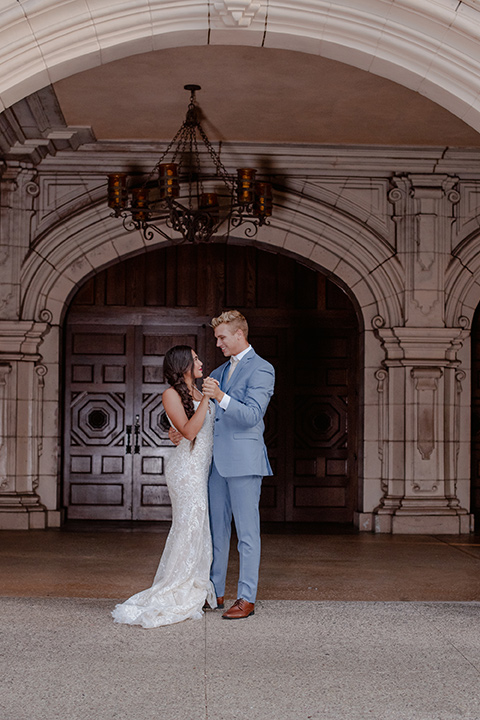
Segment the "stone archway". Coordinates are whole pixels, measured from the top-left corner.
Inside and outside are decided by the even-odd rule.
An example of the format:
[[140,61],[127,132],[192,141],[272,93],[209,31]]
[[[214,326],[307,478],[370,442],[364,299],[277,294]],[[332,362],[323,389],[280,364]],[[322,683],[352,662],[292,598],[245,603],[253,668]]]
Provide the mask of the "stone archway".
[[[479,82],[479,63],[470,47],[477,48],[480,31],[479,11],[469,3],[458,3],[449,8],[431,0],[424,1],[421,8],[410,4],[365,0],[357,2],[317,5],[299,0],[295,3],[273,2],[215,2],[193,3],[188,0],[175,3],[174,11],[161,0],[137,2],[133,15],[128,3],[117,8],[106,17],[103,13],[65,14],[62,0],[49,0],[40,11],[10,0],[2,57],[4,71],[0,85],[0,99],[4,109],[31,93],[69,75],[129,55],[162,48],[212,44],[240,44],[260,47],[285,48],[324,56],[376,73],[423,94],[460,117],[476,129],[480,129],[480,117],[477,105]],[[12,44],[9,39],[12,35],[18,40]]]
[[171,517],[162,463],[172,450],[158,422],[162,409],[161,394],[166,387],[162,369],[163,355],[172,344],[190,344],[201,357],[207,372],[225,361],[213,342],[209,327],[210,317],[232,306],[246,314],[250,328],[249,338],[256,351],[276,368],[275,394],[266,416],[266,440],[274,475],[263,480],[261,511],[263,521],[352,523],[357,506],[357,444],[359,385],[358,319],[348,296],[331,280],[278,252],[274,254],[249,246],[215,243],[208,246],[179,246],[150,251],[113,265],[91,278],[77,293],[69,309],[65,330],[64,501],[69,519],[109,519],[162,520]]
[[[369,226],[360,215],[356,217],[348,212],[348,201],[345,210],[333,207],[317,199],[278,192],[278,202],[270,226],[262,228],[257,241],[262,245],[273,250],[280,248],[328,274],[334,275],[347,287],[351,288],[358,305],[365,328],[370,328],[375,317],[379,315],[387,326],[401,324],[402,312],[399,298],[403,285],[403,269],[389,241],[381,237],[376,229]],[[45,234],[25,261],[22,273],[22,318],[48,319],[53,326],[60,323],[69,298],[87,277],[113,261],[168,243],[164,240],[147,240],[139,233],[126,232],[110,215],[103,201],[101,205],[90,206]]]
[[[471,438],[470,453],[468,458],[464,456],[459,474],[460,478],[468,478],[470,488],[471,510],[478,522],[480,510],[480,490],[479,467],[480,452],[479,435],[479,419],[480,389],[478,384],[480,356],[479,340],[480,336],[480,284],[478,280],[480,272],[480,255],[478,247],[478,235],[476,209],[474,206],[470,213],[463,218],[457,236],[457,243],[454,249],[447,280],[447,320],[449,325],[463,327],[465,336],[463,347],[459,348],[458,356],[464,368],[471,368],[471,373],[460,369],[457,375],[458,381],[463,387],[459,412],[465,435]],[[465,194],[468,199],[468,193],[472,190],[466,183]]]
[[[18,362],[26,376],[24,384],[33,388],[24,402],[31,417],[36,417],[35,423],[28,426],[29,446],[24,498],[30,498],[39,512],[35,514],[17,506],[20,515],[13,514],[19,493],[13,484],[11,494],[13,506],[8,522],[12,523],[15,516],[22,526],[32,526],[33,516],[38,526],[42,521],[55,525],[61,521],[58,506],[58,450],[60,438],[58,407],[60,397],[58,380],[60,339],[63,316],[72,295],[87,278],[113,261],[149,249],[149,244],[137,233],[119,232],[118,225],[107,216],[108,210],[100,206],[91,206],[54,226],[39,239],[23,266],[22,283],[22,316],[36,319],[24,323],[26,336],[21,334],[19,323],[15,323],[15,331],[25,349],[31,348],[30,354]],[[361,340],[376,368],[381,361],[382,351],[375,333],[374,318],[382,317],[382,322],[397,323],[401,315],[398,298],[402,272],[391,247],[363,222],[356,220],[349,214],[306,198],[292,202],[289,196],[284,196],[271,226],[262,233],[261,243],[274,252],[277,248],[332,276],[352,290],[363,325]],[[16,454],[22,450],[17,442]]]

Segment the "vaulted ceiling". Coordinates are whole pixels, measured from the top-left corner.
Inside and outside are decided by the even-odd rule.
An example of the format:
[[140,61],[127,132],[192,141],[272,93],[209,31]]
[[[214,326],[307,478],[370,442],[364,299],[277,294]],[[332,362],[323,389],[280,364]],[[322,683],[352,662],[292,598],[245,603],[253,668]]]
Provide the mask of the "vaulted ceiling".
[[169,140],[184,119],[189,96],[183,88],[186,83],[196,83],[203,87],[196,97],[204,115],[205,129],[212,140],[251,142],[452,146],[457,147],[480,146],[480,134],[457,117],[422,95],[394,82],[352,66],[316,55],[277,49],[217,45],[174,48],[134,55],[92,68],[58,81],[54,87],[67,123],[74,126],[91,126],[98,139]]

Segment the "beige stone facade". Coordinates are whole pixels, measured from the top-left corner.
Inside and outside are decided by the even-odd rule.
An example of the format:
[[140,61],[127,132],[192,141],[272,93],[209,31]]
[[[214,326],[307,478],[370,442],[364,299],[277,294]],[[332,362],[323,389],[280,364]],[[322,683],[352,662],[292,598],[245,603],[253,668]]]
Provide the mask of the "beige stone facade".
[[[127,233],[106,207],[105,173],[129,168],[132,156],[145,171],[154,165],[165,141],[98,139],[90,126],[68,124],[61,109],[53,83],[84,71],[144,52],[183,47],[224,46],[281,49],[309,56],[327,58],[370,72],[427,97],[463,121],[472,133],[480,130],[480,59],[480,9],[477,2],[424,2],[421,14],[410,2],[309,3],[305,2],[137,2],[128,4],[46,1],[41,12],[34,3],[11,3],[0,15],[2,77],[0,89],[0,369],[0,528],[29,529],[61,525],[62,381],[62,333],[67,307],[75,291],[93,274],[124,258],[168,243],[163,238],[147,241],[138,233]],[[245,165],[267,165],[275,187],[275,211],[269,226],[258,231],[256,246],[291,256],[326,274],[344,287],[357,308],[363,351],[360,395],[359,492],[356,520],[359,530],[383,533],[465,533],[474,527],[470,501],[471,326],[480,298],[480,254],[478,250],[480,194],[480,148],[397,144],[302,143],[294,137],[278,143],[265,138],[225,142],[221,160],[232,173],[240,156]]]

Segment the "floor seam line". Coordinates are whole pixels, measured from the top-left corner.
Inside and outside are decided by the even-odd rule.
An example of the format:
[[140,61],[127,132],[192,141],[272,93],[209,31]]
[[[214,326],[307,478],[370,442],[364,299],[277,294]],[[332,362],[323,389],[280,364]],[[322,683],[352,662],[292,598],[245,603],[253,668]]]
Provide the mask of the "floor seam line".
[[480,674],[480,668],[475,665],[469,658],[465,656],[463,652],[458,648],[455,645],[452,641],[447,638],[446,639],[447,641],[461,657],[463,657],[466,662],[476,671],[479,676]]
[[[442,628],[438,627],[434,619],[427,617],[428,621],[430,625],[434,627],[436,631],[467,663],[475,670],[478,675],[480,675],[480,668],[475,665],[469,658],[465,656],[463,652],[455,645],[453,641],[448,638],[443,631]],[[422,615],[419,607],[415,607],[415,612],[420,615]],[[424,605],[433,604],[430,602],[425,602]]]
[[462,546],[454,542],[449,542],[438,537],[439,542],[443,544],[443,545],[452,549],[455,551],[463,553],[465,555],[478,561],[479,559],[478,555],[476,555],[468,551],[468,545]]
[[205,625],[204,642],[204,692],[205,714],[205,719],[209,720],[208,703],[207,674],[207,654],[208,636],[207,638],[208,622],[207,614],[204,610],[204,621]]

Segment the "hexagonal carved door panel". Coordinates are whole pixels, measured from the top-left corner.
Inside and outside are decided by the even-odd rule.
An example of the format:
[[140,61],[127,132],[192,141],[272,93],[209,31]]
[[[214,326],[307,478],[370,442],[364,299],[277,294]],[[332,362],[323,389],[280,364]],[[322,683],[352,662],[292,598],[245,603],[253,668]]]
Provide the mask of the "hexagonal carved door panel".
[[124,393],[97,393],[73,392],[71,408],[71,446],[94,445],[103,445],[108,446],[122,444],[125,424],[125,398]]
[[171,518],[170,500],[165,481],[165,463],[173,448],[166,433],[160,426],[160,417],[163,410],[161,396],[166,386],[163,375],[163,356],[172,344],[187,344],[197,347],[197,332],[186,329],[174,334],[171,327],[70,324],[67,331],[66,361],[64,497],[68,518],[87,519],[166,520]]

